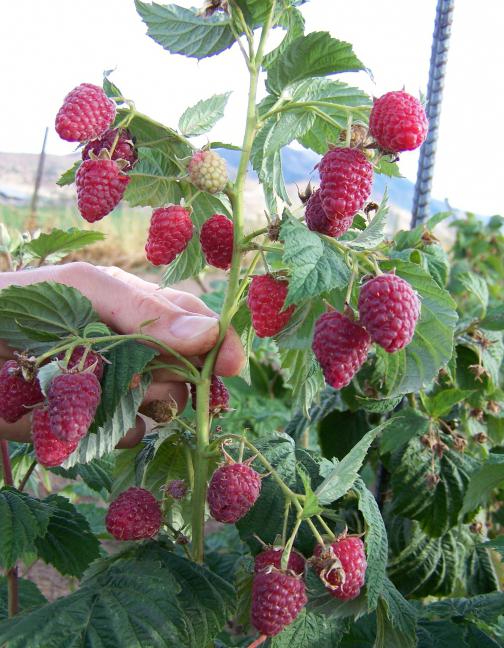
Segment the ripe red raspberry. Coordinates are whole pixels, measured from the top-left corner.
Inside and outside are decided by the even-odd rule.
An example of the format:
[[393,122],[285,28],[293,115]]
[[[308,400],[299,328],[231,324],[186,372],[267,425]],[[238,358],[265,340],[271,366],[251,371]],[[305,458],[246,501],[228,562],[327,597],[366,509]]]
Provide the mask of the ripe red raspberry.
[[218,522],[234,523],[246,515],[259,496],[261,488],[261,482],[260,475],[250,467],[242,463],[233,463],[218,468],[213,474],[208,488],[207,499],[211,514]]
[[122,173],[118,165],[113,160],[100,159],[84,161],[77,171],[76,178],[78,205],[79,210],[84,219],[91,223],[98,221],[112,211],[120,202],[130,178]]
[[331,595],[341,600],[350,600],[356,598],[364,584],[367,565],[363,541],[357,537],[347,537],[332,543],[329,547],[316,546],[314,552],[314,567]]
[[[90,350],[87,354],[82,367],[80,369],[82,372],[95,364],[93,372],[99,381],[103,378],[104,362],[102,356]],[[79,364],[85,351],[85,347],[81,346],[77,346],[73,351],[67,365],[67,370],[77,369],[79,368]],[[65,356],[64,351],[57,356],[58,360],[63,360]]]
[[[137,153],[131,135],[128,130],[122,129],[111,157],[114,161],[119,159],[126,160],[128,164],[122,168],[127,170],[131,168],[137,160]],[[82,159],[85,160],[90,158],[91,151],[97,158],[103,149],[110,152],[117,135],[118,129],[110,129],[98,138],[91,141],[85,146],[82,152]]]
[[147,242],[145,247],[147,259],[154,265],[168,265],[182,252],[186,249],[193,235],[193,224],[191,220],[189,210],[179,205],[170,205],[166,207],[154,209],[151,219]]
[[384,348],[387,352],[392,353],[403,348],[410,343],[415,331],[415,326],[420,314],[420,302],[417,295],[408,282],[393,274],[382,274],[368,281],[361,288],[359,298],[359,315],[362,323],[369,333],[372,340]]
[[105,520],[107,531],[118,540],[137,540],[149,538],[157,534],[161,526],[162,516],[160,504],[150,492],[142,488],[131,487],[119,495],[110,505]]
[[216,193],[223,190],[228,180],[226,164],[225,160],[212,150],[203,150],[194,153],[188,165],[188,170],[191,182],[199,189],[211,193]]
[[62,139],[73,142],[80,142],[98,137],[107,130],[115,118],[116,106],[114,102],[108,98],[101,88],[93,84],[83,83],[72,90],[65,98],[62,105],[57,114],[55,122],[55,127],[58,134]]
[[304,582],[300,577],[287,574],[274,569],[270,572],[261,572],[255,575],[253,582],[252,595],[251,622],[260,633],[271,637],[277,634],[294,621],[307,602]]
[[340,389],[349,384],[354,376],[366,360],[370,344],[370,337],[366,330],[336,310],[322,315],[316,322],[312,347],[315,355],[322,369],[326,382],[336,389]]
[[416,98],[403,91],[392,91],[375,100],[370,114],[369,125],[371,134],[383,151],[395,153],[418,148],[424,141],[427,135],[428,127],[428,122],[424,108]]
[[186,482],[182,479],[176,479],[178,480],[173,480],[167,483],[164,489],[165,493],[170,496],[174,499],[178,500],[184,498],[187,493],[187,486]]
[[69,443],[79,441],[87,432],[94,418],[101,396],[101,389],[100,384],[94,373],[71,373],[57,375],[52,381],[47,393],[48,409],[52,433],[58,438]]
[[329,219],[335,218],[339,219],[353,217],[363,206],[371,192],[373,177],[373,167],[360,150],[348,148],[336,148],[328,151],[323,157],[319,164],[320,184],[320,194],[322,206]]
[[34,449],[37,461],[42,465],[46,467],[52,467],[61,465],[65,460],[75,450],[78,445],[79,441],[68,442],[62,441],[53,435],[51,430],[48,410],[45,408],[38,408],[33,412],[32,425],[32,437]]
[[346,218],[328,218],[322,206],[320,189],[317,189],[310,197],[306,205],[305,214],[306,223],[309,229],[335,238],[339,238],[351,227],[353,220],[353,216]]
[[[268,567],[273,566],[280,571],[282,554],[284,549],[283,547],[268,547],[255,556],[254,572],[257,573],[266,570]],[[289,557],[288,565],[288,569],[299,575],[303,575],[305,567],[305,559],[300,553],[295,550],[292,550]]]
[[[215,415],[220,413],[222,411],[227,411],[229,408],[229,392],[221,379],[217,375],[212,375],[210,387],[209,402],[209,407],[210,413]],[[194,384],[191,384],[192,407],[196,411],[196,388]]]
[[225,216],[220,214],[214,214],[203,224],[200,234],[200,243],[207,263],[215,267],[225,270],[229,269],[232,261],[234,229],[233,222]]
[[257,336],[262,338],[275,336],[287,325],[295,309],[294,304],[282,311],[288,291],[288,282],[282,279],[276,278],[271,275],[254,276],[250,284],[247,302],[252,316],[252,324]]
[[21,368],[16,360],[12,360],[6,361],[0,370],[0,417],[9,423],[14,423],[30,411],[27,408],[43,401],[44,397],[41,391],[37,377],[30,381],[26,381],[23,376]]

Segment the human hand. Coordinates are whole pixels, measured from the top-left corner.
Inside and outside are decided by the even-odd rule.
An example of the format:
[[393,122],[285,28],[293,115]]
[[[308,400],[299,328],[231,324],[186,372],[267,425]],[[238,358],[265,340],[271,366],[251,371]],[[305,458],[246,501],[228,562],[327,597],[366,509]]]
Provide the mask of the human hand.
[[[214,347],[217,341],[219,330],[217,315],[195,296],[169,288],[160,289],[156,284],[145,281],[116,267],[99,267],[86,263],[78,262],[64,265],[46,267],[14,273],[0,273],[0,289],[12,285],[26,285],[48,281],[54,281],[76,288],[91,301],[101,320],[117,333],[125,334],[137,332],[142,322],[153,321],[146,332],[195,362]],[[147,392],[143,405],[156,400],[174,400],[180,412],[186,405],[188,394],[187,386],[177,374],[161,369],[153,371],[153,381]],[[216,373],[223,376],[237,375],[242,367],[245,359],[242,347],[237,334],[230,328],[219,351],[215,368]],[[16,423],[8,424],[0,419],[0,438],[18,441],[30,441],[31,420],[28,414]],[[145,422],[141,417],[137,417],[136,427],[128,432],[117,447],[131,447],[140,442],[146,430]],[[0,341],[0,364],[12,357],[12,349]],[[160,356],[159,361],[176,364],[172,359]]]

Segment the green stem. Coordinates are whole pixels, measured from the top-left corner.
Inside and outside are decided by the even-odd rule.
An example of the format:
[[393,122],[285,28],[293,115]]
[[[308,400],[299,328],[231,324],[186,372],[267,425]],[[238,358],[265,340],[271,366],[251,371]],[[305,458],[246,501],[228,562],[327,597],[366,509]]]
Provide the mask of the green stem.
[[247,235],[243,238],[243,243],[245,244],[252,240],[258,236],[264,234],[268,232],[268,227],[264,227],[253,231],[253,232]]
[[[8,604],[8,616],[13,617],[19,612],[18,585],[18,573],[17,564],[14,564],[6,573],[7,582]],[[12,470],[9,452],[8,443],[5,439],[0,439],[0,450],[4,485],[13,487],[14,485]]]
[[23,491],[30,477],[34,470],[37,465],[37,461],[34,460],[30,465],[26,473],[22,479],[17,489],[21,492]]
[[204,528],[206,493],[209,461],[206,454],[209,443],[209,398],[210,378],[202,380],[196,387],[196,410],[197,432],[194,471],[194,484],[192,500],[192,551],[193,559],[202,564],[204,555]]
[[326,532],[327,533],[331,536],[335,535],[334,534],[334,533],[326,523],[322,516],[320,515],[318,515],[316,516],[319,522]]

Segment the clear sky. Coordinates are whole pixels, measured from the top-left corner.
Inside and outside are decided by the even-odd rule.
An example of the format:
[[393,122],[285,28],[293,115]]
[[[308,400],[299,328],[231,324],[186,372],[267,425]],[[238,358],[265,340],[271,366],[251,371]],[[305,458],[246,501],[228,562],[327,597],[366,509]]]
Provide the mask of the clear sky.
[[[136,13],[132,0],[0,0],[0,53],[2,86],[0,116],[0,151],[37,152],[41,145],[45,125],[51,126],[47,152],[58,154],[71,153],[72,145],[58,139],[53,127],[54,117],[65,94],[81,82],[100,83],[102,70],[116,68],[113,79],[125,95],[133,99],[140,110],[169,125],[175,126],[184,109],[201,98],[232,90],[225,118],[213,131],[212,138],[240,143],[245,98],[246,74],[236,46],[226,53],[201,62],[169,54],[145,35],[145,27]],[[504,77],[500,63],[504,60],[504,3],[500,0],[456,0],[453,32],[446,83],[433,194],[436,198],[449,200],[452,205],[485,214],[504,213],[504,171],[502,133],[504,90]],[[341,75],[341,79],[361,87],[375,96],[405,86],[406,90],[418,96],[426,87],[436,0],[312,0],[302,7],[308,30],[328,30],[334,36],[352,43],[358,56],[374,73],[374,83],[364,73]],[[410,152],[401,159],[401,172],[413,181],[416,175],[417,155]],[[178,4],[190,6],[198,2],[179,0]]]

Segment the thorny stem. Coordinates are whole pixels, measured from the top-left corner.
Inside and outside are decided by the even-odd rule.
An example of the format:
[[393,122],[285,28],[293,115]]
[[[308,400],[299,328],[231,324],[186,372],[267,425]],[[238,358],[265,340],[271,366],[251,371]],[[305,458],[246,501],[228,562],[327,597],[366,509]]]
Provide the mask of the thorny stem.
[[332,536],[333,534],[333,532],[327,524],[321,515],[316,515],[317,519],[326,532],[327,533]]
[[37,465],[37,461],[34,460],[30,465],[26,473],[19,484],[18,489],[21,493],[23,491],[30,477]]
[[[18,591],[18,571],[17,564],[15,564],[6,572],[8,596],[8,616],[11,617],[15,616],[19,612]],[[13,487],[14,485],[11,463],[9,453],[8,442],[4,439],[0,439],[0,448],[4,485]]]
[[[249,45],[249,70],[250,76],[246,123],[240,160],[234,185],[228,184],[225,190],[232,205],[234,229],[233,256],[225,298],[219,322],[219,336],[215,346],[206,357],[196,389],[197,407],[196,417],[197,421],[195,461],[195,476],[192,503],[192,531],[193,535],[192,552],[194,561],[202,562],[204,553],[204,521],[209,459],[209,397],[210,381],[217,356],[239,302],[240,282],[244,219],[244,192],[246,175],[257,125],[256,97],[259,76],[268,34],[272,25],[276,1],[273,0],[262,31],[257,51],[254,55],[253,36],[244,20],[242,20],[245,34]],[[233,3],[233,8],[240,17],[240,9]]]

